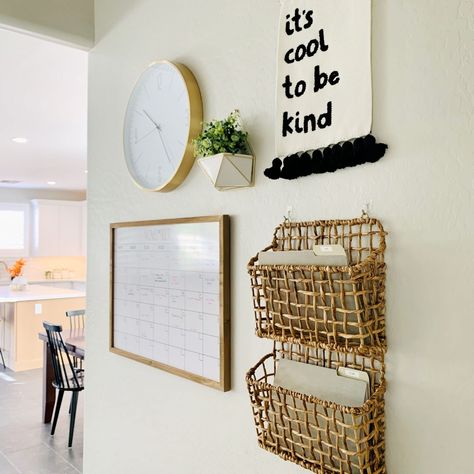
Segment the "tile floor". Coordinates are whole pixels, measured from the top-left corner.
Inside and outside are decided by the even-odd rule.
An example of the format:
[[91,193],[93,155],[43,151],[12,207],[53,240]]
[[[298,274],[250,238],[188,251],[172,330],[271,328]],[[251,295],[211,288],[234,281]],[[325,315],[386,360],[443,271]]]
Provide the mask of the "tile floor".
[[51,425],[44,425],[41,420],[42,374],[42,370],[36,370],[16,373],[0,367],[0,474],[76,474],[82,472],[83,441],[83,393],[80,393],[73,445],[71,449],[67,448],[69,423],[68,411],[70,396],[65,394],[58,423],[54,437],[49,436]]

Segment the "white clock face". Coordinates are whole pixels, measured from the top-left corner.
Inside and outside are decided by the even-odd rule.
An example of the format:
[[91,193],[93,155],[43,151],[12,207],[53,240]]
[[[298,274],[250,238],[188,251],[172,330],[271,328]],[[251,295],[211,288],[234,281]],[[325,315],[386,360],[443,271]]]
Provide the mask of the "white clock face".
[[166,187],[178,172],[190,141],[190,124],[191,120],[190,99],[187,85],[180,70],[173,63],[163,62],[153,64],[146,69],[139,79],[131,95],[126,112],[124,126],[124,149],[126,161],[130,174],[138,185],[148,190],[160,190]]

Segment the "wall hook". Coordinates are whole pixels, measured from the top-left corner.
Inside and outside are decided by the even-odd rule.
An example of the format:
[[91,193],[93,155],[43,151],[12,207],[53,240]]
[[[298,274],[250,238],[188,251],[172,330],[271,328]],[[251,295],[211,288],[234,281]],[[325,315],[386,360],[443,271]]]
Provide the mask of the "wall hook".
[[290,223],[292,222],[293,206],[289,205],[288,205],[286,209],[286,214],[287,215],[283,216],[284,222],[284,224]]
[[371,203],[367,202],[361,212],[362,212],[362,218],[365,219],[369,218],[369,210],[370,204]]

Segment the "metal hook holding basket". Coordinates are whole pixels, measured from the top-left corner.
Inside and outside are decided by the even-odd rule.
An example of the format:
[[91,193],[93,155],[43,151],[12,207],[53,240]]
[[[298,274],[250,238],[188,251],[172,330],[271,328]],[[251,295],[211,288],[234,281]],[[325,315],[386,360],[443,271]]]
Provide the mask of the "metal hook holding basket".
[[362,213],[361,218],[364,219],[368,219],[369,217],[369,212],[370,204],[371,203],[367,202],[361,212]]
[[292,216],[293,209],[292,206],[288,206],[286,215],[283,216],[283,223],[284,225],[289,224],[291,224],[292,220],[291,216]]

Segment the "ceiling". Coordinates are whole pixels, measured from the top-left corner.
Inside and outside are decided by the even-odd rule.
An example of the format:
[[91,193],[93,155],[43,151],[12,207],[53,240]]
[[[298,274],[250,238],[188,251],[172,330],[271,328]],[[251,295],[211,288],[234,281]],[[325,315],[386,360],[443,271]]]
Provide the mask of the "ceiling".
[[[31,36],[7,30],[0,29],[0,142],[0,187],[86,190],[87,148],[87,52]],[[25,137],[29,142],[21,144],[11,141],[16,137]],[[2,180],[20,180],[20,184],[4,184]]]

